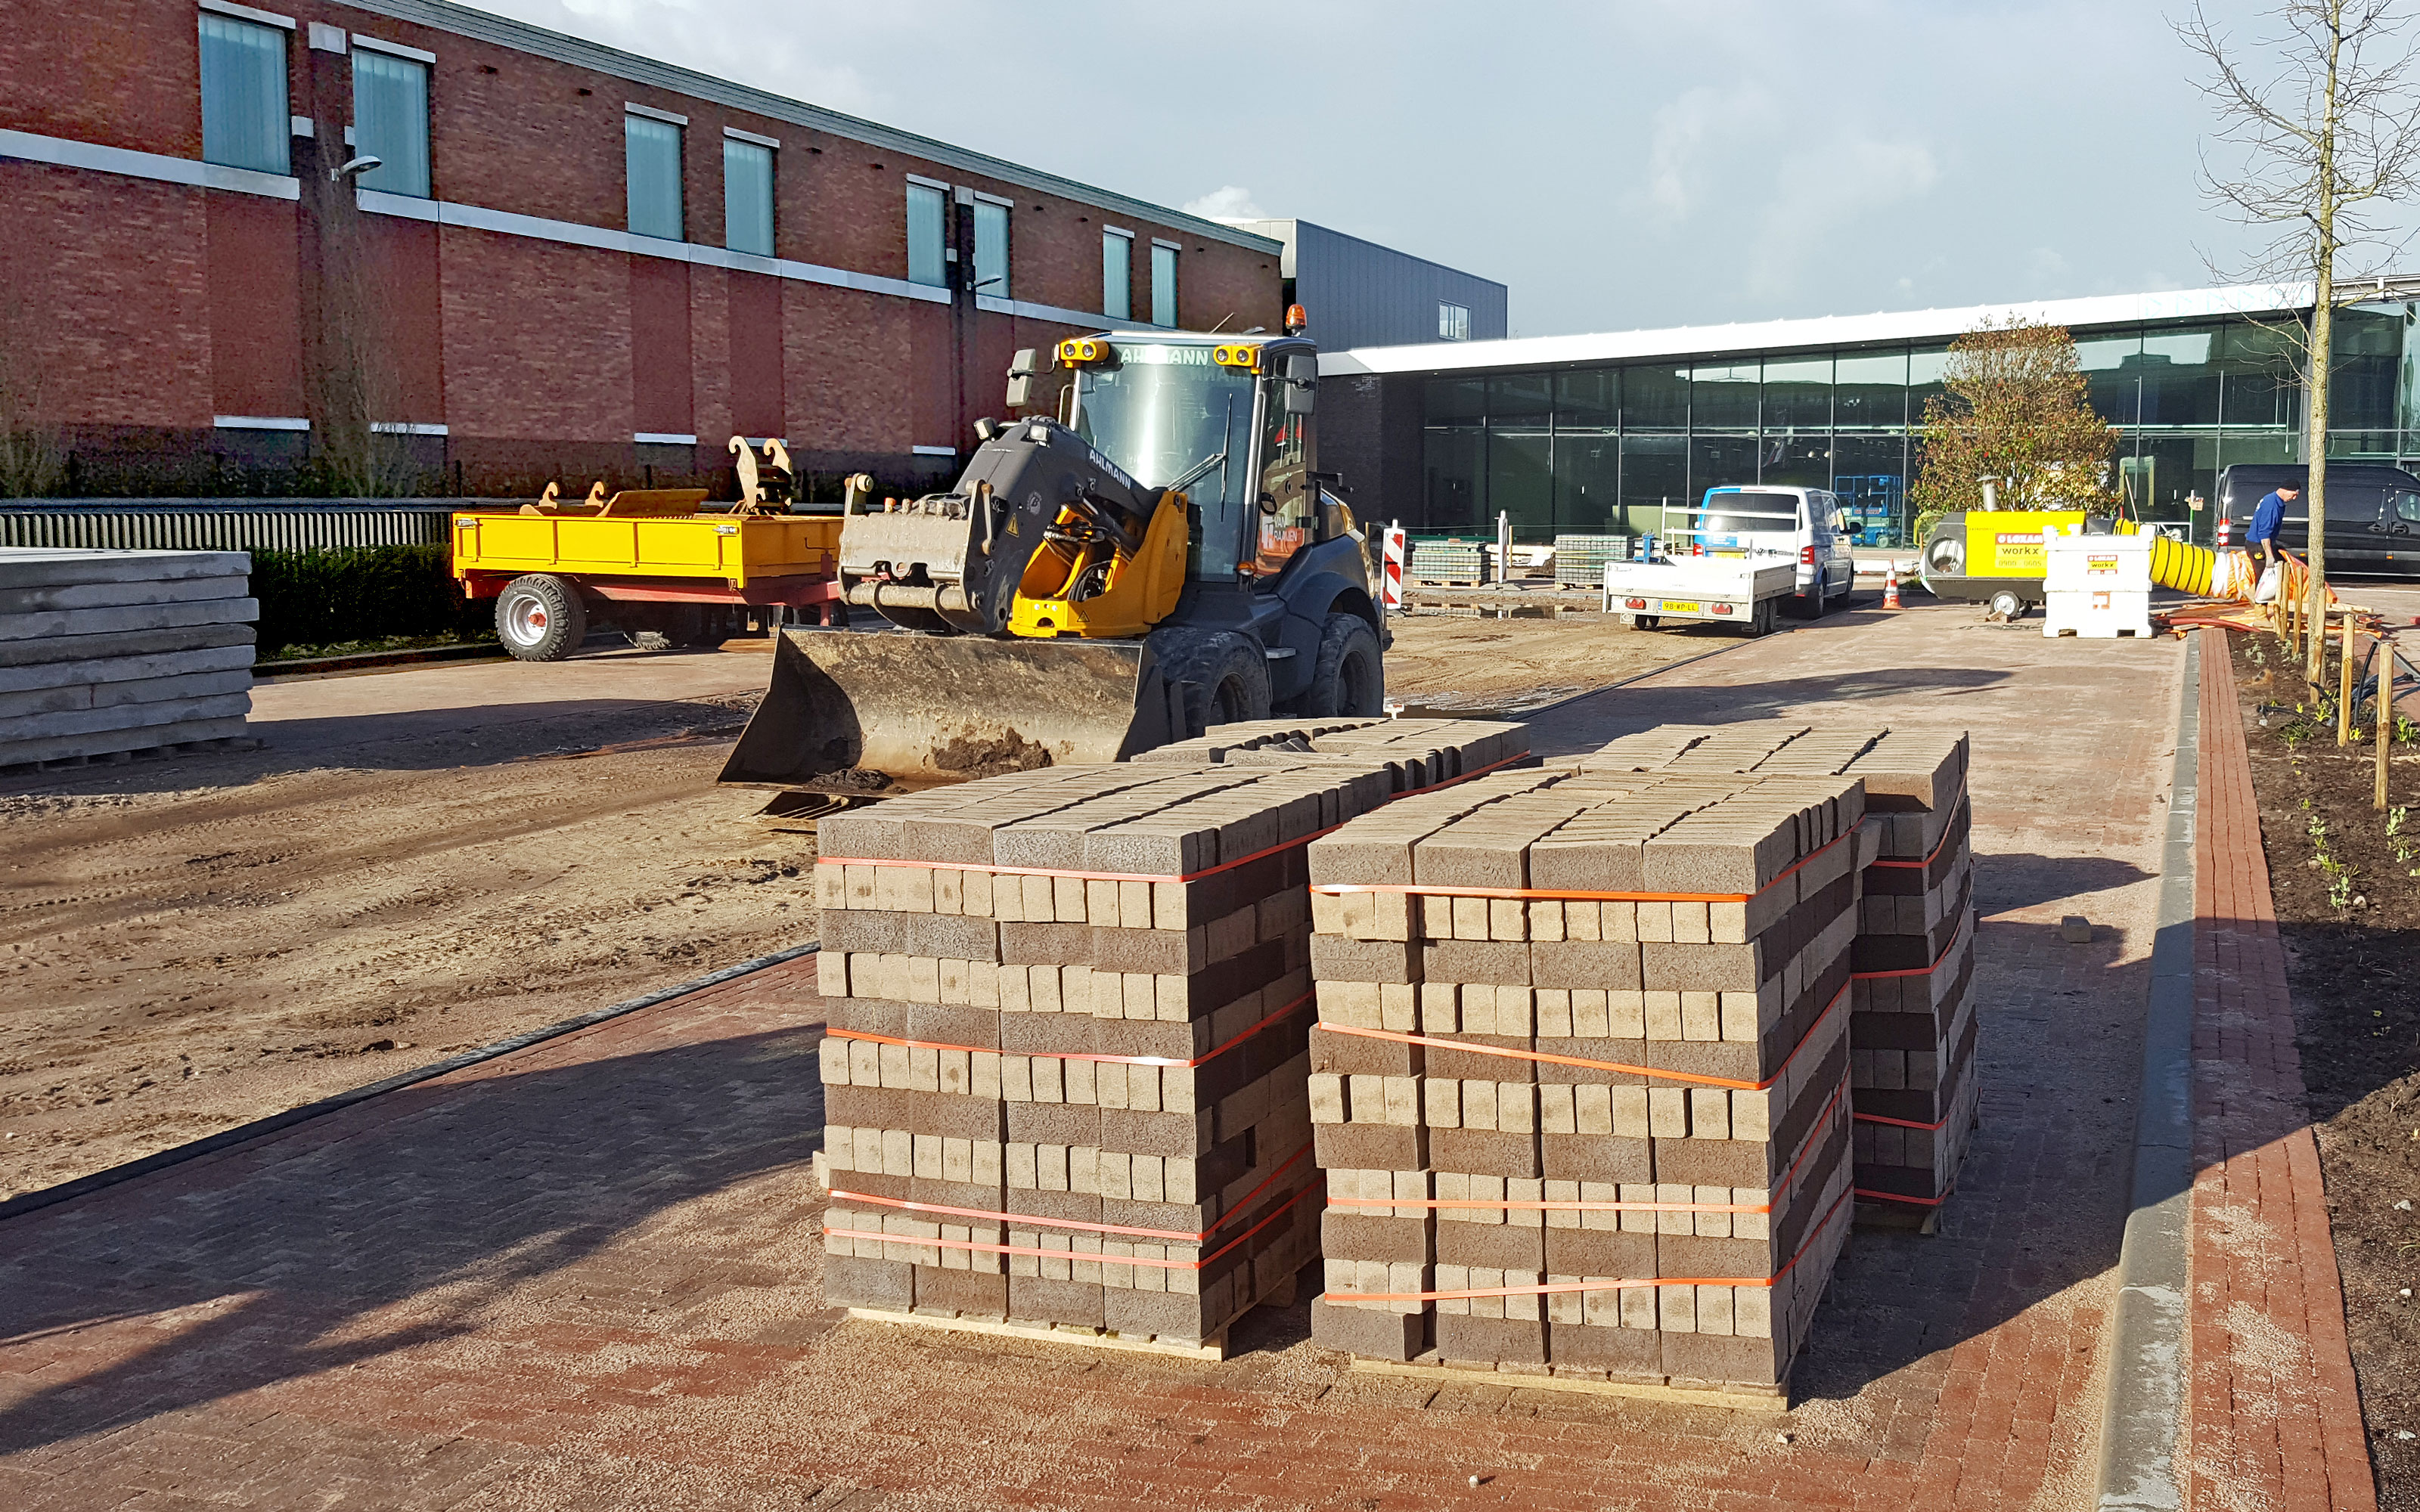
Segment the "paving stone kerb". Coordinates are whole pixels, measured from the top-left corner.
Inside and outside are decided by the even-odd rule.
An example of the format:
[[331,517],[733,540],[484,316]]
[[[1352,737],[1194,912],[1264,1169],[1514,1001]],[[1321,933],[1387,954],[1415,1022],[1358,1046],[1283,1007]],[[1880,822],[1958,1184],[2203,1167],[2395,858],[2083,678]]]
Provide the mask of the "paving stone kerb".
[[1320,1208],[1306,1093],[1310,921],[1304,849],[1314,837],[1411,793],[1462,780],[1526,754],[1522,727],[1481,721],[1277,720],[1222,730],[1135,764],[1003,775],[824,821],[816,876],[824,923],[820,980],[833,1031],[820,1057],[830,1110],[822,1169],[833,1200],[825,1221],[825,1288],[834,1302],[889,1313],[1025,1323],[1200,1345],[1289,1279],[1315,1251]]
[[249,707],[256,601],[248,595],[249,555],[241,552],[120,551],[0,548],[0,767],[72,760],[241,735]]
[[[1924,887],[1928,863],[1947,854],[1968,759],[1964,738],[1763,721],[1734,726],[1666,728],[1613,742],[1599,752],[1409,800],[1347,825],[1311,847],[1320,1025],[1311,1035],[1311,1114],[1331,1190],[1323,1242],[1329,1287],[1312,1309],[1320,1342],[1382,1360],[1661,1386],[1780,1394],[1850,1223],[1852,964],[1868,971],[1876,1027],[1905,1030],[1900,982],[1923,982],[1921,1055],[1958,1100],[1972,933],[1956,856]],[[1885,904],[1887,932],[1860,933],[1862,882],[1885,843],[1918,871],[1904,933],[1898,895]],[[1907,1104],[1904,1049],[1885,1089],[1895,1135],[1918,1108]],[[1924,1198],[1946,1189],[1955,1152],[1925,1150]],[[1869,780],[1895,811],[1868,814]]]

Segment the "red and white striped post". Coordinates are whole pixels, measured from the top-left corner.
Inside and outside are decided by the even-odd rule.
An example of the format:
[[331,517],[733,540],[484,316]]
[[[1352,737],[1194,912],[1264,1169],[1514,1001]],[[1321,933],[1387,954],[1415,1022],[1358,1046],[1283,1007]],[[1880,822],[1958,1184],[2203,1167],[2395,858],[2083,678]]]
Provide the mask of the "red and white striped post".
[[1406,556],[1406,532],[1399,526],[1390,525],[1382,530],[1381,614],[1396,614],[1403,612],[1404,595],[1404,579]]

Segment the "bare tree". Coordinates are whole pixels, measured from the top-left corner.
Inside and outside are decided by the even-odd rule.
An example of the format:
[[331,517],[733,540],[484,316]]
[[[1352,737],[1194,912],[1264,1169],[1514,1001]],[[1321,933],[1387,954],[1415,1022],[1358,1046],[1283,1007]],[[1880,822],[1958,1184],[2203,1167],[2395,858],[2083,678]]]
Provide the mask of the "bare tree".
[[[2383,213],[2413,188],[2420,162],[2420,110],[2413,92],[2414,57],[2400,0],[2278,0],[2273,17],[2279,30],[2242,52],[2213,25],[2197,0],[2192,18],[2177,26],[2180,38],[2211,70],[2204,85],[2223,124],[2217,137],[2242,155],[2234,177],[2205,168],[2206,188],[2229,217],[2267,237],[2237,277],[2255,282],[2310,283],[2314,290],[2311,324],[2291,330],[2302,349],[2304,377],[2310,609],[2317,624],[2325,607],[2326,445],[2332,370],[2333,314],[2346,282],[2382,269],[2400,242],[2391,242]],[[2317,683],[2325,637],[2313,637],[2306,675]],[[2338,265],[2350,254],[2357,266]]]
[[66,470],[57,430],[45,412],[44,391],[45,362],[37,343],[33,312],[37,302],[13,289],[0,292],[0,497],[29,498],[50,494],[57,486]]

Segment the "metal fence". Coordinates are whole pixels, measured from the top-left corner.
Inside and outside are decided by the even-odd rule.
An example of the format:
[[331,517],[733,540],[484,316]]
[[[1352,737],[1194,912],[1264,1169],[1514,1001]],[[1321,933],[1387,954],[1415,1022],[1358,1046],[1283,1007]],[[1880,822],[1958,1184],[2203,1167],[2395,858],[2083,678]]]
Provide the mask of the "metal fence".
[[508,502],[504,501],[356,501],[305,500],[126,500],[47,502],[0,501],[0,547],[118,549],[288,550],[449,544],[449,517],[454,509]]

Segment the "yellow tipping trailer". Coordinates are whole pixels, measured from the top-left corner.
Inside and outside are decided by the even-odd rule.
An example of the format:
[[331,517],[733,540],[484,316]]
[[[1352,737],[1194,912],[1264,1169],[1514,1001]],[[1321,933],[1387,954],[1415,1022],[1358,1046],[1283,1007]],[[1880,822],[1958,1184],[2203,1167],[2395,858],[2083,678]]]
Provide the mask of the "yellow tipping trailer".
[[674,644],[718,643],[750,609],[770,624],[776,609],[813,609],[827,623],[838,599],[836,567],[841,517],[753,513],[750,504],[729,513],[702,513],[703,489],[628,490],[606,497],[600,484],[582,503],[560,503],[551,484],[543,500],[513,510],[463,511],[453,516],[453,570],[468,597],[496,597],[498,633],[510,654],[524,660],[559,660],[580,645],[593,614],[629,631],[657,630]]

